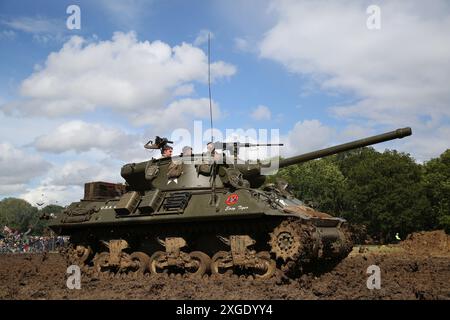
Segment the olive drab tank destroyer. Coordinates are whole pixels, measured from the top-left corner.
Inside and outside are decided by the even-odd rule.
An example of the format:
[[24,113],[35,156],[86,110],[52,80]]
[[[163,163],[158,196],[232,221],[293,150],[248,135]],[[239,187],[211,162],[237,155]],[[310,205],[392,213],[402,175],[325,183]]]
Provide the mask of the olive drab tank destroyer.
[[[260,279],[270,278],[278,269],[287,274],[295,274],[311,263],[337,262],[346,257],[353,247],[345,220],[310,208],[292,195],[283,183],[265,184],[265,176],[261,174],[264,163],[238,161],[239,148],[259,146],[240,142],[228,143],[215,142],[214,148],[223,152],[212,151],[205,154],[183,155],[125,164],[121,170],[121,175],[125,180],[126,184],[113,184],[101,182],[86,183],[85,196],[81,201],[70,204],[65,210],[50,221],[50,228],[58,234],[70,236],[71,245],[67,252],[71,263],[76,263],[96,272],[128,274],[138,275],[176,272],[196,276],[207,274],[244,274]],[[387,133],[280,160],[277,166],[281,168],[345,151],[411,135],[411,128],[404,128]],[[146,144],[146,148],[162,149],[172,142],[160,137]]]

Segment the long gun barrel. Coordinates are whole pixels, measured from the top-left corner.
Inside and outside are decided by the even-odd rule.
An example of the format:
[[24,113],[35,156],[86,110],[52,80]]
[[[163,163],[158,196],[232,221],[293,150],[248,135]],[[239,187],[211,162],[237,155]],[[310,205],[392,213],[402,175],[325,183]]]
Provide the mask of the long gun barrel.
[[398,139],[411,135],[412,131],[410,127],[406,127],[389,132],[362,139],[331,147],[315,151],[292,157],[280,160],[279,167],[281,168],[315,159],[321,158],[327,156],[354,149],[371,145],[391,140]]

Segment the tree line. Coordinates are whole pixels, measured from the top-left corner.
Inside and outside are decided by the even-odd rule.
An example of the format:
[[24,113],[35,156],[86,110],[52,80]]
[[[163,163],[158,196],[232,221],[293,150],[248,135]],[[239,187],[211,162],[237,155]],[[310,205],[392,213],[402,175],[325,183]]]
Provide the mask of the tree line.
[[388,150],[381,153],[370,147],[366,147],[281,169],[275,177],[282,178],[288,181],[296,197],[317,209],[346,219],[354,225],[364,225],[369,235],[376,240],[383,242],[393,241],[397,232],[402,240],[409,233],[423,230],[444,229],[450,234],[450,148],[438,157],[422,164],[417,163],[409,154]]
[[48,214],[52,213],[56,214],[65,208],[58,205],[49,205],[39,210],[23,199],[11,198],[6,198],[0,201],[0,233],[4,232],[4,227],[23,233],[30,230],[30,235],[42,235],[47,227],[47,220],[40,220],[39,217],[44,213]]

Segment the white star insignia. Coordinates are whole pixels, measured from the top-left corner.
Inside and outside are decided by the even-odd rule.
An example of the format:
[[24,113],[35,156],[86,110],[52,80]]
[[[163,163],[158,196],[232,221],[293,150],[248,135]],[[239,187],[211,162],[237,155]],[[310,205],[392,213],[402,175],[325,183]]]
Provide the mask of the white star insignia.
[[172,183],[170,182],[175,182],[177,185],[178,181],[177,183],[177,178],[173,179],[168,179],[167,185],[168,184]]

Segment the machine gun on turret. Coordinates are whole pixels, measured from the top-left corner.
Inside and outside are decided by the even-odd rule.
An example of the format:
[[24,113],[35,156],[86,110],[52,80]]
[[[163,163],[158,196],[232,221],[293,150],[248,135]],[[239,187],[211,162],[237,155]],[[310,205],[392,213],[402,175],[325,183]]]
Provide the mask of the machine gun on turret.
[[157,135],[154,142],[151,140],[147,142],[144,146],[147,149],[158,149],[162,150],[163,148],[169,144],[173,144],[173,141],[170,141],[166,138],[162,138],[158,136]]
[[278,143],[280,144],[265,143],[267,144],[257,143],[255,144],[253,143],[230,142],[216,142],[213,144],[215,149],[220,149],[224,151],[226,150],[230,152],[230,155],[233,155],[235,162],[238,157],[240,148],[258,147],[265,146],[265,147],[270,146],[283,146],[283,144]]

